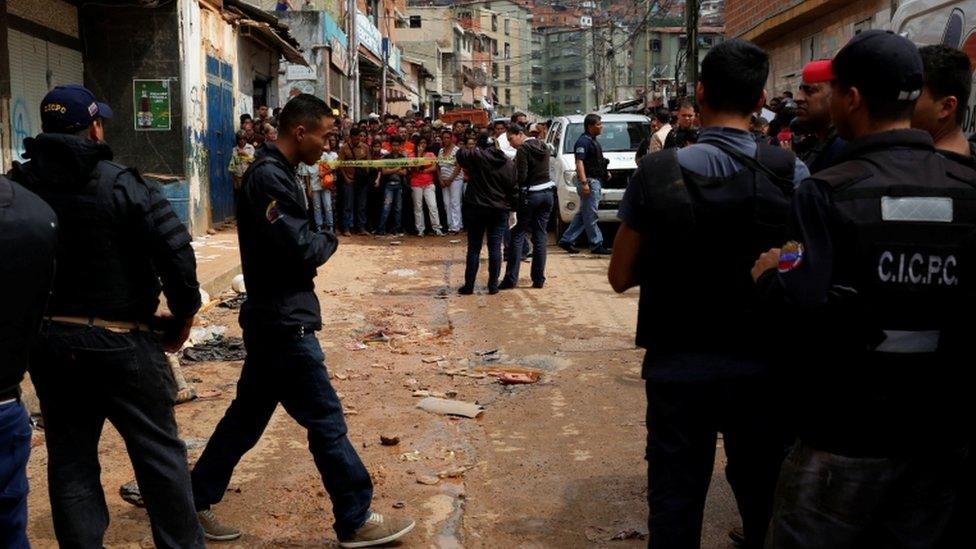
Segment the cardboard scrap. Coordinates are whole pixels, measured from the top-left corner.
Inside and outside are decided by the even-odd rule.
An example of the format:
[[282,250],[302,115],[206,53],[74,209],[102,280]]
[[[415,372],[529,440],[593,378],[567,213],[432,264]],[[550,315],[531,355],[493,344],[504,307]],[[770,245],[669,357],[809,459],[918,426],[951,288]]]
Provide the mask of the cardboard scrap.
[[427,397],[418,403],[417,407],[430,412],[445,415],[451,415],[469,418],[476,418],[483,413],[484,409],[482,406],[472,403],[461,401],[445,399],[433,397]]

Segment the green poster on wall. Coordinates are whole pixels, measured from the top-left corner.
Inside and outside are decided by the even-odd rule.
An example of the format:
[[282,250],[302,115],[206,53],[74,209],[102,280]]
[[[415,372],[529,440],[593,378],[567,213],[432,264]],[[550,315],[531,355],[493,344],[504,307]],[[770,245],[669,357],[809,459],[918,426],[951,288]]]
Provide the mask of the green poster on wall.
[[169,79],[133,79],[133,102],[134,126],[137,131],[163,131],[171,129],[171,110],[170,83]]

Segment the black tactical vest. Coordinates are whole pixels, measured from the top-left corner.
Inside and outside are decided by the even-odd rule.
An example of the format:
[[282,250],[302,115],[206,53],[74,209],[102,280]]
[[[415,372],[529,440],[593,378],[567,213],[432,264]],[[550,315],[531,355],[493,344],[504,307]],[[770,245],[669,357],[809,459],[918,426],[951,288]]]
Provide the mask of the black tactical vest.
[[145,220],[133,217],[137,212],[120,211],[114,196],[121,175],[129,173],[138,178],[137,173],[113,162],[101,160],[92,172],[87,183],[71,188],[43,185],[34,189],[56,212],[60,224],[56,274],[48,315],[57,316],[95,317],[112,320],[143,321],[151,318],[157,307],[161,285],[152,265],[150,244],[141,228]]
[[832,187],[831,199],[844,228],[842,253],[853,260],[850,265],[839,267],[841,278],[856,295],[856,312],[850,320],[855,339],[849,343],[857,350],[868,351],[871,362],[891,366],[925,363],[929,365],[934,352],[954,355],[967,349],[967,340],[973,337],[973,308],[976,304],[976,171],[933,154],[915,172],[887,178],[877,176],[877,167],[885,162],[884,151],[872,152],[814,177]]
[[759,144],[755,160],[736,151],[712,142],[745,166],[730,178],[708,178],[683,170],[677,161],[677,149],[670,149],[642,158],[644,209],[641,214],[648,220],[639,265],[641,286],[636,343],[653,356],[684,351],[733,353],[750,350],[762,335],[762,317],[755,312],[756,289],[749,272],[760,253],[783,244],[791,196],[796,158],[789,151]]

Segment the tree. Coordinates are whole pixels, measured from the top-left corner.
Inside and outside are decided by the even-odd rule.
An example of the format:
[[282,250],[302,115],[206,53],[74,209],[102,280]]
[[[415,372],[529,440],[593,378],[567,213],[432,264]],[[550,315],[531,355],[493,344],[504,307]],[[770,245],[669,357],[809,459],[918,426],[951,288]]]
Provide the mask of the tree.
[[529,110],[539,115],[550,118],[562,115],[562,108],[557,103],[547,100],[547,98],[535,96],[530,99]]

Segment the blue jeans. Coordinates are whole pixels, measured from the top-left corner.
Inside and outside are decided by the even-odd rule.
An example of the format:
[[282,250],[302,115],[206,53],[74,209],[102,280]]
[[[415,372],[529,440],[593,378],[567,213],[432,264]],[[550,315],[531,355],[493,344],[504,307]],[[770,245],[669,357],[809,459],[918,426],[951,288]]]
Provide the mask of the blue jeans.
[[177,387],[172,371],[155,335],[144,332],[116,333],[99,328],[52,323],[46,326],[31,356],[31,378],[37,390],[44,420],[48,462],[48,482],[55,533],[61,547],[102,547],[109,516],[101,481],[98,444],[106,419],[111,422],[124,440],[149,515],[155,546],[161,548],[204,547],[203,535],[194,510],[185,445],[178,436],[174,412]]
[[28,510],[27,506],[28,482],[26,471],[30,451],[31,429],[27,412],[21,403],[18,401],[0,406],[0,547],[18,549],[30,547],[26,533]]
[[465,287],[473,289],[480,265],[480,255],[482,246],[487,232],[489,267],[488,288],[493,291],[498,289],[502,263],[502,243],[507,225],[509,212],[504,210],[464,204],[463,209],[464,226],[468,229],[467,237],[468,243],[465,274]]
[[603,246],[603,236],[598,224],[598,209],[602,196],[602,184],[598,179],[589,179],[590,193],[587,197],[583,195],[583,185],[578,182],[577,189],[580,199],[580,210],[560,239],[561,244],[573,244],[586,231],[591,250]]
[[320,230],[325,229],[330,231],[334,231],[334,218],[332,194],[331,190],[325,189],[313,191],[312,201],[314,218],[317,226]]
[[383,234],[387,233],[387,222],[392,209],[393,217],[393,227],[390,232],[399,233],[402,229],[403,187],[401,183],[395,185],[386,185],[384,192],[384,199],[383,208],[377,228],[377,232]]
[[346,183],[344,187],[344,195],[343,199],[344,203],[344,229],[350,231],[354,230],[359,231],[365,231],[367,227],[366,214],[367,199],[369,191],[369,185],[362,182]]
[[372,483],[367,471],[349,440],[340,401],[330,382],[324,363],[325,357],[313,332],[290,335],[252,329],[244,327],[244,339],[247,355],[237,387],[237,394],[216,428],[192,473],[193,493],[197,509],[205,509],[221,500],[228,486],[234,469],[244,454],[258,442],[278,404],[282,404],[288,414],[307,430],[309,448],[332,503],[335,520],[334,527],[340,539],[348,538],[367,521],[372,497]]
[[537,286],[542,286],[545,281],[545,268],[547,256],[547,231],[549,219],[554,205],[554,194],[553,189],[543,191],[529,192],[522,194],[517,223],[512,230],[511,256],[508,260],[505,278],[510,283],[517,286],[524,249],[523,243],[527,241],[526,237],[531,233],[533,248],[533,254],[531,270],[532,283]]

